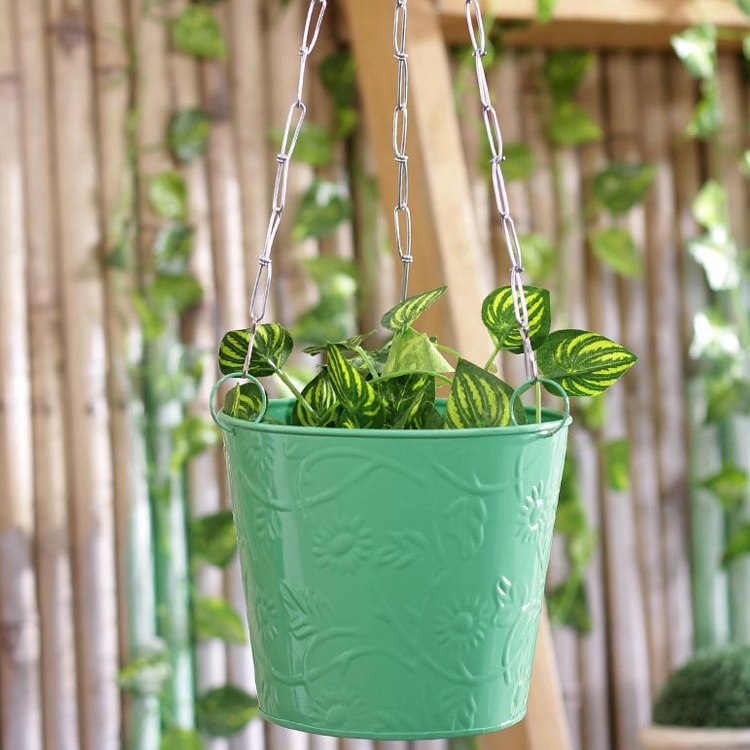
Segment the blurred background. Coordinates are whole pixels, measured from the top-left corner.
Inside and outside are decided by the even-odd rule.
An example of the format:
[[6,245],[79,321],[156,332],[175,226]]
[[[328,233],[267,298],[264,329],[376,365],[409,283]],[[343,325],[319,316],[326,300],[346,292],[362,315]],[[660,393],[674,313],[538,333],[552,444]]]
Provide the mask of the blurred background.
[[[297,85],[299,43],[308,3],[294,0],[0,0],[0,749],[5,750],[194,750],[373,748],[373,743],[314,738],[266,725],[256,716],[253,675],[220,438],[207,415],[208,392],[217,376],[214,352],[224,331],[248,325],[247,303],[267,225],[282,126]],[[750,639],[750,405],[748,272],[748,43],[744,1],[620,3],[503,3],[486,6],[491,45],[486,64],[503,129],[510,200],[522,238],[528,282],[551,288],[557,325],[596,329],[638,353],[639,365],[605,397],[577,403],[547,594],[561,683],[574,748],[631,750],[667,675],[698,649]],[[400,293],[390,214],[396,193],[385,165],[396,86],[390,27],[372,30],[379,52],[351,33],[343,12],[361,0],[332,4],[307,79],[308,114],[292,167],[286,215],[277,243],[269,320],[284,322],[300,342],[315,343],[373,329]],[[488,158],[461,2],[415,0],[416,106],[413,177],[458,198],[450,210],[470,216],[476,244],[445,249],[433,236],[453,215],[415,186],[414,292],[452,281],[451,268],[475,274],[469,286],[459,278],[451,305],[426,323],[446,344],[459,344],[458,321],[477,321],[480,300],[459,293],[507,283],[508,265],[492,200]],[[448,154],[442,131],[455,123],[461,147]],[[303,383],[315,370],[312,360],[296,362],[294,374]],[[520,364],[507,362],[506,379],[521,382]],[[388,91],[388,107],[377,107],[380,91]]]

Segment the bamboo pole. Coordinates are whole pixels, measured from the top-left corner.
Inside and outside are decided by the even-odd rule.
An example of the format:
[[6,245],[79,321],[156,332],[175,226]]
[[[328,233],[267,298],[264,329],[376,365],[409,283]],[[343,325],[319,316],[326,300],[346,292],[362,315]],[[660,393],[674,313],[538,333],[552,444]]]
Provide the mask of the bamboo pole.
[[22,87],[23,121],[23,163],[29,321],[30,336],[35,345],[30,348],[34,470],[37,539],[36,560],[41,632],[41,664],[44,742],[48,750],[78,750],[79,744],[69,516],[64,441],[61,329],[61,311],[54,237],[53,181],[49,168],[52,159],[49,123],[50,92],[47,76],[43,10],[40,4],[17,3],[15,25]]
[[[190,728],[194,726],[194,669],[191,632],[190,588],[187,543],[187,514],[184,476],[171,468],[173,444],[170,433],[183,419],[183,406],[180,397],[164,387],[170,376],[179,376],[177,370],[181,365],[173,351],[181,346],[180,321],[171,318],[160,336],[144,343],[142,369],[146,449],[150,467],[149,484],[154,531],[157,608],[157,631],[169,647],[171,674],[161,696],[162,723],[170,727]],[[136,95],[140,110],[148,115],[139,118],[138,139],[141,148],[137,167],[143,179],[139,193],[139,236],[142,283],[146,281],[152,255],[151,247],[158,224],[150,210],[147,197],[148,180],[159,172],[172,166],[163,148],[153,148],[162,144],[173,101],[170,96],[172,89],[168,68],[168,45],[165,25],[146,1],[142,0],[133,6],[134,39],[141,66]]]
[[[713,176],[721,181],[727,192],[729,214],[732,233],[741,248],[748,235],[746,180],[736,165],[748,143],[743,127],[746,121],[746,107],[743,95],[741,61],[739,56],[721,54],[718,61],[718,74],[724,118],[721,133],[712,145]],[[729,564],[728,573],[731,637],[734,642],[746,644],[750,639],[750,558],[743,556]],[[741,417],[734,417],[729,419],[725,427],[726,437],[722,448],[724,462],[731,462],[750,470],[750,455],[747,450],[747,440],[742,437],[747,427],[747,420]],[[729,535],[746,521],[750,508],[750,498],[744,507],[729,515],[727,530]],[[741,315],[747,318],[750,313],[741,301],[732,316]],[[727,300],[727,307],[733,307],[732,301]],[[742,344],[745,348],[748,342],[743,340]],[[730,291],[722,296],[730,296]]]
[[0,741],[5,747],[42,750],[42,725],[39,674],[39,623],[35,589],[36,585],[33,557],[34,531],[34,502],[32,436],[29,383],[29,343],[27,339],[27,306],[25,280],[25,236],[21,152],[21,101],[17,50],[13,34],[14,22],[10,0],[1,0],[0,5],[0,125],[4,133],[0,146],[0,318],[5,322],[0,329],[0,561],[0,733]]
[[[118,247],[127,256],[125,268],[108,267],[105,273],[107,334],[110,343],[109,398],[112,406],[111,425],[119,594],[120,650],[125,663],[144,653],[157,640],[151,519],[147,476],[148,470],[143,432],[143,402],[131,376],[139,355],[132,345],[141,333],[129,299],[138,287],[133,264],[137,258],[135,239],[127,225],[137,217],[135,159],[132,131],[128,125],[137,74],[129,59],[128,45],[132,44],[127,7],[119,0],[95,0],[92,8],[98,147],[101,178],[101,229],[108,255]],[[123,697],[123,739],[129,750],[150,750],[158,745],[160,733],[159,701],[157,696],[133,694]]]
[[[651,417],[655,409],[657,400],[651,387],[652,363],[649,332],[653,319],[645,285],[620,278],[619,283],[622,327],[621,342],[639,356],[639,363],[623,384],[627,402],[625,423],[630,449],[632,495],[636,511],[637,548],[647,619],[650,690],[655,691],[668,674],[668,629],[663,561],[659,547],[663,536],[658,492],[658,481],[654,451],[654,427]],[[638,137],[640,117],[639,106],[641,102],[633,56],[625,52],[611,55],[607,63],[607,76],[610,152],[615,162],[638,163],[643,159]],[[643,247],[646,237],[644,209],[637,205],[624,220],[639,247]]]
[[[639,567],[634,501],[630,493],[614,491],[606,482],[603,463],[600,458],[599,487],[601,509],[603,553],[606,573],[606,586],[609,627],[608,637],[611,662],[612,705],[615,718],[612,731],[615,749],[628,750],[636,746],[637,731],[648,721],[650,711],[648,659],[644,604]],[[620,313],[617,304],[616,281],[612,273],[602,266],[589,279],[588,311],[591,327],[616,340],[621,340]],[[612,388],[607,397],[607,415],[601,438],[605,440],[622,437],[620,425],[624,425],[626,408],[623,385]],[[597,121],[606,122],[604,102],[598,102],[600,109],[596,117]],[[599,62],[595,61],[594,75],[604,76],[604,70],[598,71]]]
[[645,201],[646,219],[645,286],[649,297],[652,362],[651,386],[656,397],[654,405],[655,439],[658,461],[657,489],[660,497],[662,522],[661,548],[665,577],[668,645],[666,671],[681,663],[691,654],[693,637],[690,592],[686,477],[688,472],[687,451],[674,449],[683,444],[686,427],[684,404],[682,352],[674,343],[680,341],[680,291],[678,257],[681,249],[675,236],[672,215],[675,200],[672,167],[670,160],[667,122],[669,107],[666,91],[667,72],[664,57],[649,53],[638,61],[637,82],[642,109],[640,119],[643,160],[655,165],[657,171],[653,186]]
[[64,315],[64,345],[68,356],[65,375],[66,441],[74,524],[74,573],[82,750],[113,750],[119,746],[119,702],[116,683],[118,666],[116,581],[113,548],[113,502],[111,460],[106,393],[106,351],[101,277],[96,249],[102,244],[99,223],[97,165],[94,129],[91,41],[86,32],[89,20],[83,1],[50,0],[47,6],[47,25],[50,30],[54,91],[58,247]]
[[[712,431],[703,424],[705,401],[699,381],[694,377],[687,384],[687,399],[690,416],[688,433],[691,548],[691,563],[694,631],[694,648],[703,649],[725,642],[729,636],[727,576],[719,564],[724,541],[724,513],[710,493],[697,487],[695,482],[719,468],[720,461]],[[702,270],[686,256],[685,245],[688,238],[695,236],[697,229],[691,215],[691,204],[701,185],[701,163],[699,145],[693,140],[685,137],[684,130],[695,104],[694,82],[680,61],[675,59],[668,62],[669,91],[672,104],[668,125],[671,145],[675,192],[674,227],[683,252],[678,254],[681,284],[682,355],[687,362],[694,314],[708,299]]]

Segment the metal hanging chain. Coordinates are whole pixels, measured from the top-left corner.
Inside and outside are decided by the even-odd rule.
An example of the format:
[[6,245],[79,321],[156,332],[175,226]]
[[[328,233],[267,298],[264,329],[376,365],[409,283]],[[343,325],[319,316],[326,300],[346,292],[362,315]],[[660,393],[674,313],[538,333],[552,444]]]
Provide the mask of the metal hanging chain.
[[397,95],[393,118],[393,129],[392,136],[394,155],[398,168],[397,204],[394,210],[394,224],[396,248],[403,266],[401,301],[407,298],[410,270],[413,259],[411,252],[412,240],[412,223],[410,210],[408,205],[409,193],[409,177],[407,152],[409,76],[408,55],[406,51],[408,10],[406,0],[396,0],[394,11],[393,34],[394,56],[397,62]]
[[511,261],[510,277],[515,316],[523,344],[525,364],[527,378],[538,380],[539,374],[536,357],[531,342],[526,296],[522,276],[524,271],[520,243],[510,210],[505,181],[501,165],[504,159],[503,144],[497,113],[491,101],[489,87],[482,59],[486,54],[487,40],[479,0],[465,0],[465,13],[471,42],[482,109],[482,115],[492,157],[490,162],[495,203],[501,219],[506,248]]
[[259,268],[253,287],[249,310],[251,322],[251,333],[242,374],[248,374],[258,326],[265,317],[272,276],[272,250],[281,222],[287,195],[289,167],[307,111],[303,98],[307,62],[317,42],[327,6],[327,0],[310,0],[306,18],[301,46],[299,50],[300,58],[299,76],[295,99],[289,109],[282,136],[280,150],[277,156],[277,169],[273,194],[271,214],[262,251],[259,257]]

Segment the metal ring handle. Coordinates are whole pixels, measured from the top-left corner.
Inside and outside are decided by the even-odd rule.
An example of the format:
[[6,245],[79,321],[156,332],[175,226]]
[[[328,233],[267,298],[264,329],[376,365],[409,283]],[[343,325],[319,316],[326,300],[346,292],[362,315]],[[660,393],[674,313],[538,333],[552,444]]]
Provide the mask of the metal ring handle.
[[222,422],[216,409],[216,396],[219,390],[224,383],[231,379],[244,379],[255,384],[261,392],[262,404],[261,412],[255,420],[255,424],[259,422],[265,417],[268,405],[268,400],[264,389],[259,381],[251,375],[245,374],[241,371],[237,371],[225,375],[216,382],[211,390],[209,402],[210,413],[213,420],[220,429],[233,434],[235,430]]
[[565,405],[565,412],[564,417],[560,420],[555,428],[541,431],[544,437],[551,437],[561,430],[570,416],[570,399],[567,393],[560,384],[553,380],[545,378],[529,378],[516,388],[511,397],[510,402],[510,409],[511,419],[514,425],[518,426],[515,416],[514,409],[517,399],[537,383],[542,383],[552,388],[558,392],[563,400]]

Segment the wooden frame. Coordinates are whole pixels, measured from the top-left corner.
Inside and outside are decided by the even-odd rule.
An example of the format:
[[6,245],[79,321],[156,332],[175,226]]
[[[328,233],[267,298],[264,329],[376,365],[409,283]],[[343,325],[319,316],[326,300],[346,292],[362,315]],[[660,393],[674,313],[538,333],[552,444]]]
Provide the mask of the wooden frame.
[[[528,27],[506,32],[504,39],[506,43],[514,45],[538,45],[560,47],[580,46],[594,48],[613,48],[642,49],[667,47],[671,36],[685,27],[703,20],[709,20],[720,27],[747,30],[749,20],[731,0],[593,0],[557,0],[553,19],[550,23],[541,25],[533,22],[536,17],[536,0],[516,0],[509,2],[498,0],[483,0],[484,12],[491,12],[498,20],[510,22],[531,22]],[[467,32],[463,0],[436,0],[445,37],[449,43],[467,44]]]

